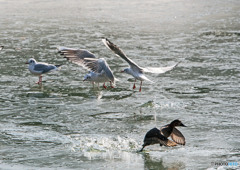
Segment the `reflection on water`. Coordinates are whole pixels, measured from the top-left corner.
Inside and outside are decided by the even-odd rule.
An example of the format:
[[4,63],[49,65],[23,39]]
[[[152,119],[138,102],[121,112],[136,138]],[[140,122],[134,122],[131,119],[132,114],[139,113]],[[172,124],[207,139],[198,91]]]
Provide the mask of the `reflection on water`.
[[175,170],[184,169],[186,168],[184,164],[181,162],[176,162],[172,164],[168,165],[165,165],[162,159],[158,160],[154,160],[154,158],[150,158],[152,157],[147,153],[145,153],[143,154],[144,162],[144,168],[147,169],[151,169],[166,170],[164,169],[171,170]]
[[[240,41],[239,36],[240,0],[227,0],[223,1],[213,0],[194,1],[184,0],[170,1],[166,0],[132,1],[113,1],[107,0],[97,1],[87,0],[83,2],[73,0],[49,1],[13,1],[0,0],[0,45],[6,46],[0,53],[1,60],[0,66],[0,160],[2,169],[47,169],[170,169],[204,169],[211,168],[211,162],[228,161],[234,162],[238,161],[239,151],[239,140],[232,136],[239,136],[239,69]],[[81,82],[87,71],[77,65],[68,62],[55,51],[57,46],[64,46],[87,49],[100,58],[105,57],[114,74],[119,80],[114,88],[92,87],[92,84]],[[142,93],[132,90],[132,77],[118,72],[128,65],[108,50],[101,41],[102,38],[109,38],[122,48],[127,55],[141,66],[167,66],[182,61],[173,71],[160,75],[146,74],[155,83],[151,84],[144,82]],[[189,126],[182,130],[186,138],[186,146],[179,146],[172,148],[154,146],[148,147],[147,152],[141,153],[137,152],[141,147],[144,136],[148,130],[154,127],[160,127],[175,119],[180,119]],[[32,76],[25,63],[30,57],[42,62],[62,64],[61,70],[47,74],[41,87],[35,84],[37,77]]]

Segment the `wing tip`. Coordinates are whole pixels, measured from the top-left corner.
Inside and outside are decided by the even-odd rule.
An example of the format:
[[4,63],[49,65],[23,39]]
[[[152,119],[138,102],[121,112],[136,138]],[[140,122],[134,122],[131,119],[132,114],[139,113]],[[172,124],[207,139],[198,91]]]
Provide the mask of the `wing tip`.
[[112,50],[110,47],[111,42],[106,38],[103,38],[102,41],[107,48],[111,50]]

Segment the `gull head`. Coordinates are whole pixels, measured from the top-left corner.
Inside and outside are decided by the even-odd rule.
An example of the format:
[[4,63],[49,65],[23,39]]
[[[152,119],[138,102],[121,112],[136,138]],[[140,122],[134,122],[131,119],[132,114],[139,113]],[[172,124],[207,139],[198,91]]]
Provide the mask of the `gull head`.
[[25,62],[27,63],[25,64],[34,65],[36,64],[36,60],[32,58],[31,57],[28,61],[29,62]]
[[83,81],[91,81],[91,77],[92,78],[90,73],[89,73],[85,75]]
[[125,69],[120,72],[123,73],[131,74],[131,69],[129,68],[125,68]]

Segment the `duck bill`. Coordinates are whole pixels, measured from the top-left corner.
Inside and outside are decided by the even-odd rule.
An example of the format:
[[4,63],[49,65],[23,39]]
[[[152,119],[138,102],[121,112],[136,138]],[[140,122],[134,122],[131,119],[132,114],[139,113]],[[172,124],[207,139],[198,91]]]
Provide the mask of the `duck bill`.
[[180,126],[186,127],[188,126],[186,126],[182,123],[181,122]]

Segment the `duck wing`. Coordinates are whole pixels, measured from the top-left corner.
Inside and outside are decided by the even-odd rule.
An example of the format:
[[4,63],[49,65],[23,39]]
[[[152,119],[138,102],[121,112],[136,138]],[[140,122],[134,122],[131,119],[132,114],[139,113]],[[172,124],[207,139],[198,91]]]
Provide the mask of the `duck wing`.
[[183,135],[178,129],[174,128],[173,129],[171,136],[172,140],[178,144],[185,145],[185,137]]
[[166,125],[161,127],[160,131],[162,135],[166,137],[167,138],[171,135],[172,131],[172,127],[171,129],[170,124],[168,124]]
[[167,139],[166,137],[162,135],[159,129],[155,128],[151,129],[150,132],[149,130],[145,136],[144,140],[144,144],[145,146],[158,143],[163,145],[166,146],[176,146],[176,143],[172,141]]

